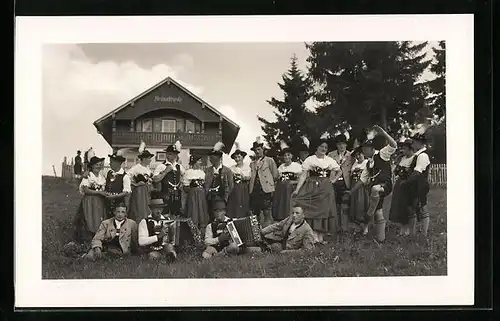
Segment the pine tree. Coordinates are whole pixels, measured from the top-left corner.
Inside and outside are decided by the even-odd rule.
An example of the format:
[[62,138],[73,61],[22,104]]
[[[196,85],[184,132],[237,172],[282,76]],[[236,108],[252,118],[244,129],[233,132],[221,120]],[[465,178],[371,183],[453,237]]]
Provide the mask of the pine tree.
[[445,116],[446,108],[445,81],[446,74],[445,65],[445,41],[441,41],[438,43],[438,47],[434,47],[433,49],[435,56],[435,62],[432,63],[430,68],[432,72],[436,75],[436,78],[426,83],[429,87],[430,92],[431,96],[428,100],[429,105],[434,114],[440,117]]
[[258,120],[262,123],[261,127],[264,133],[264,137],[269,144],[270,150],[268,154],[274,156],[278,153],[280,146],[280,140],[284,140],[290,144],[297,136],[309,134],[311,123],[314,121],[312,112],[308,111],[306,107],[306,103],[310,98],[310,88],[311,82],[299,69],[297,65],[297,57],[293,55],[289,69],[282,77],[282,83],[278,83],[279,88],[284,92],[284,97],[282,101],[273,97],[267,101],[274,109],[274,114],[277,121],[270,121],[258,116]]
[[377,124],[381,125],[394,134],[400,131],[402,121],[415,122],[415,113],[424,105],[427,87],[417,82],[424,71],[430,63],[422,52],[427,43],[414,44],[410,42],[373,42],[351,43],[335,43],[317,42],[307,45],[311,55],[308,60],[310,64],[309,73],[317,89],[314,95],[315,99],[320,103],[317,110],[320,117],[326,121],[325,129],[330,131],[350,125],[357,132],[364,128]]

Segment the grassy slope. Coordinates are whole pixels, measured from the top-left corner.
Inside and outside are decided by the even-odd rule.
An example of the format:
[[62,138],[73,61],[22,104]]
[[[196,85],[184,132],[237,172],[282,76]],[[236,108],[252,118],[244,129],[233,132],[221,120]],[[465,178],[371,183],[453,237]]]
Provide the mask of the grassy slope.
[[[246,255],[232,258],[223,258],[206,261],[201,261],[199,253],[189,253],[180,256],[177,262],[170,264],[163,262],[152,262],[140,257],[123,258],[113,261],[107,260],[95,263],[79,261],[63,256],[62,251],[64,244],[71,240],[72,230],[72,221],[80,198],[75,185],[53,177],[42,177],[43,200],[42,223],[43,228],[42,241],[42,278],[47,279],[106,278],[240,278],[263,277],[306,277],[359,276],[446,275],[446,189],[433,189],[429,196],[429,208],[432,214],[428,241],[420,238],[410,239],[396,238],[394,226],[388,225],[387,242],[380,246],[366,239],[355,240],[351,237],[347,237],[342,240],[334,240],[328,244],[317,248],[313,254],[306,256],[294,254],[281,255],[261,254]],[[386,213],[389,202],[389,198],[385,203]]]

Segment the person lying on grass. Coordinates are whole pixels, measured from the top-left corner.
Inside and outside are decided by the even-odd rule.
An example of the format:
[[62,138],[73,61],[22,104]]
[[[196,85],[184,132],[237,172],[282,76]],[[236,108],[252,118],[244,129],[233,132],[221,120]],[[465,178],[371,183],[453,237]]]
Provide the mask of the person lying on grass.
[[213,204],[214,221],[207,225],[205,233],[205,242],[206,248],[202,254],[203,258],[207,259],[213,256],[236,255],[240,253],[241,249],[233,242],[229,233],[226,227],[227,222],[231,220],[226,215],[226,203],[222,200],[216,200]]
[[304,210],[300,207],[297,206],[292,208],[292,212],[290,216],[279,222],[273,224],[262,229],[261,233],[263,237],[263,241],[268,249],[274,252],[278,252],[282,253],[293,252],[301,250],[312,250],[314,247],[314,236],[313,231],[309,224],[304,220]]
[[169,217],[162,215],[165,205],[162,198],[152,198],[149,205],[151,211],[150,215],[140,221],[138,229],[138,240],[141,252],[149,253],[149,258],[155,260],[164,256],[172,260],[177,259],[177,254],[173,245],[169,241],[168,233],[169,227],[168,223]]
[[126,217],[127,211],[125,204],[120,203],[114,207],[114,217],[106,220],[102,221],[91,243],[91,249],[85,256],[85,258],[92,261],[100,258],[104,255],[115,256],[127,255],[136,250],[137,244],[137,226],[136,222]]

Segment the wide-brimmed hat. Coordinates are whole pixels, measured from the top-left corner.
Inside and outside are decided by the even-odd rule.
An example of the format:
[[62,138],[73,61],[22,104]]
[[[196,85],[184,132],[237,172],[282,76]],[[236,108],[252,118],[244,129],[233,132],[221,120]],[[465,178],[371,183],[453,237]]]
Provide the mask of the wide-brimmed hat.
[[224,144],[221,142],[217,142],[214,146],[208,153],[209,156],[216,156],[221,157],[223,156],[223,152],[222,149],[224,148]]
[[357,155],[362,153],[362,146],[360,146],[356,147],[352,152],[351,154],[354,158]]
[[252,146],[251,150],[254,151],[258,148],[261,147],[261,148],[265,148],[265,146],[264,142],[260,136],[256,138],[256,141],[254,141]]
[[176,141],[174,144],[170,145],[169,144],[165,150],[165,152],[170,153],[174,153],[179,154],[181,150],[182,145],[181,145],[180,141]]
[[152,208],[156,207],[156,208],[160,207],[162,208],[166,206],[162,198],[155,198],[151,199],[148,205]]
[[406,139],[404,140],[399,143],[401,147],[407,147],[412,148],[413,140],[411,139]]
[[217,210],[224,209],[226,209],[227,208],[226,203],[224,200],[217,200],[213,203],[212,208],[213,211]]
[[201,159],[203,157],[200,155],[190,155],[189,164],[189,165],[193,165]]
[[144,159],[151,158],[155,155],[151,153],[147,150],[145,150],[141,152],[138,156],[139,159]]
[[425,133],[421,134],[422,133],[417,133],[411,137],[412,141],[418,141],[423,143],[427,143],[428,139],[427,135]]
[[240,147],[239,143],[236,142],[234,143],[235,147],[235,151],[231,154],[231,158],[233,159],[236,157],[234,156],[240,155],[244,158],[247,154],[246,152],[240,149]]
[[373,139],[366,139],[361,143],[361,147],[374,147],[374,143]]
[[122,154],[120,150],[116,151],[115,151],[111,154],[107,156],[112,160],[118,161],[123,163],[126,159]]
[[105,158],[102,158],[94,156],[89,160],[88,165],[90,167],[105,160]]
[[348,144],[347,143],[348,139],[345,134],[340,134],[336,136],[335,136],[334,140],[335,144],[344,143]]

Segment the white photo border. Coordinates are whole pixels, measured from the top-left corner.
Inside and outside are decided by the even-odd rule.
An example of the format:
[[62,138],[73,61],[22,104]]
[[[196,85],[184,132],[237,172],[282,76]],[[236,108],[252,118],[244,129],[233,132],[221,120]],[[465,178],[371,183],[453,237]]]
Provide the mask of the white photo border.
[[[376,15],[324,16],[282,16],[98,17],[16,17],[15,72],[15,303],[16,308],[42,307],[154,307],[283,306],[289,307],[298,306],[470,305],[474,303],[474,100],[473,14],[458,15]],[[447,230],[448,276],[412,277],[315,278],[279,279],[170,279],[148,280],[128,279],[116,280],[42,280],[41,257],[41,175],[42,135],[27,135],[25,129],[41,133],[42,87],[42,45],[58,43],[153,43],[180,42],[298,42],[321,41],[392,41],[396,40],[431,41],[446,40],[447,105],[454,107],[447,108],[447,199],[448,225]],[[206,295],[206,288],[216,288],[221,293],[234,293],[232,289],[244,289],[236,295]],[[145,287],[164,296],[147,296],[139,295]],[[26,202],[25,195],[29,195],[30,201]],[[176,30],[170,34],[163,30]]]

